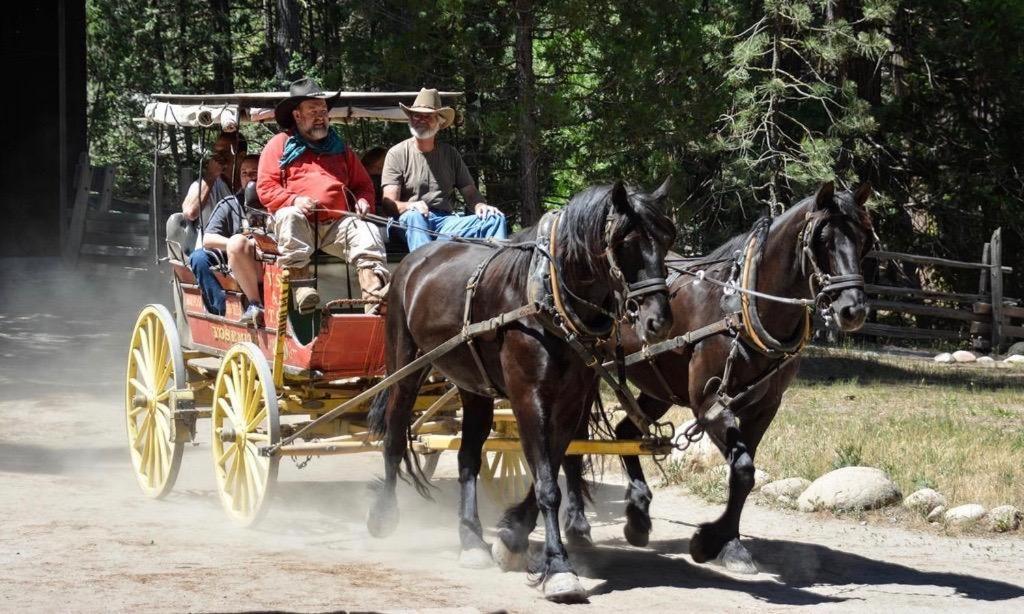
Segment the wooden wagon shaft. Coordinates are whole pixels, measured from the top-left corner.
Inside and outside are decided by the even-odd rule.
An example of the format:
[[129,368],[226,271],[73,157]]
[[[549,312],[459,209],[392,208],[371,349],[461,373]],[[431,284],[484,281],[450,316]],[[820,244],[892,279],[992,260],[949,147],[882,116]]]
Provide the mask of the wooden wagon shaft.
[[[639,455],[658,455],[671,453],[673,446],[668,443],[654,445],[646,440],[598,440],[579,439],[571,441],[566,453],[570,455],[584,455],[588,454],[628,456]],[[462,437],[455,435],[423,435],[413,445],[414,450],[420,452],[458,450],[461,445]],[[496,438],[492,437],[485,440],[483,447],[484,451],[520,452],[522,447],[518,438]]]
[[458,347],[468,339],[493,331],[508,323],[539,313],[540,309],[537,304],[530,304],[478,323],[465,327],[462,332],[406,365],[380,382],[311,422],[277,444],[259,449],[262,456],[272,456],[317,425],[337,417],[376,395],[397,382]]

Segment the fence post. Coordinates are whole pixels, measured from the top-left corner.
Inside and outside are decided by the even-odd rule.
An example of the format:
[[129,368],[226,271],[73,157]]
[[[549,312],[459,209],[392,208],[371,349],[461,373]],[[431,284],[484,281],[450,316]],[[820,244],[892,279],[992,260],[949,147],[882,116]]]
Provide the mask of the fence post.
[[1003,338],[1002,332],[1003,316],[1003,283],[1002,260],[1001,228],[997,228],[993,233],[990,240],[990,257],[989,261],[990,267],[991,305],[992,319],[991,340],[992,352],[998,354],[1001,350]]
[[102,183],[100,191],[99,204],[99,213],[108,213],[111,205],[113,188],[116,169],[115,165],[108,165],[103,168],[103,174]]
[[69,225],[67,239],[64,245],[64,258],[73,266],[77,265],[83,239],[93,172],[89,160],[88,154],[84,153],[80,156],[77,172],[77,185],[70,223]]

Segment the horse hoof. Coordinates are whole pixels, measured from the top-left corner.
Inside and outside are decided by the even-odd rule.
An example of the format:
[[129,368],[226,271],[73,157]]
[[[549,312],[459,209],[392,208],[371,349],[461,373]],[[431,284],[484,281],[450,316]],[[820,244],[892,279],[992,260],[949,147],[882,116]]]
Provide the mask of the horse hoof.
[[748,550],[742,544],[738,538],[734,538],[725,544],[715,561],[718,564],[724,567],[729,571],[736,573],[749,574],[757,574],[758,570]]
[[459,565],[464,568],[471,569],[485,569],[494,566],[494,561],[490,551],[480,548],[471,548],[460,551]]
[[575,573],[569,572],[561,572],[550,575],[543,583],[543,590],[545,599],[558,603],[578,603],[585,602],[587,598],[587,594],[578,577]]
[[501,570],[506,572],[513,571],[526,571],[528,562],[527,551],[514,552],[508,548],[499,536],[493,543],[491,547],[491,555],[494,562],[498,565]]
[[397,527],[398,523],[398,513],[397,506],[393,505],[389,506],[375,505],[368,511],[366,523],[369,533],[376,538],[382,538],[391,535]]
[[636,547],[646,547],[649,542],[649,532],[644,532],[637,529],[627,522],[623,529],[624,535],[628,543]]

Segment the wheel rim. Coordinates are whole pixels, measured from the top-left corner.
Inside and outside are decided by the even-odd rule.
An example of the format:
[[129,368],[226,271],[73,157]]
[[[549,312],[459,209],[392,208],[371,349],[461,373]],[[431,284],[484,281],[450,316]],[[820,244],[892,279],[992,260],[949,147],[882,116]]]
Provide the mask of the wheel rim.
[[170,400],[171,390],[185,388],[185,376],[182,354],[171,316],[163,306],[149,305],[141,312],[134,328],[130,344],[126,377],[125,408],[126,428],[131,459],[138,484],[146,495],[156,498],[165,496],[172,488],[177,475],[185,438],[176,436],[177,424],[173,417]]
[[[532,486],[532,475],[521,449],[513,451],[496,451],[486,452],[482,461],[480,473],[486,491],[493,502],[503,506],[511,505],[522,501]],[[514,421],[501,421],[495,423],[494,431],[500,438],[518,438],[518,430]]]
[[279,457],[264,457],[259,455],[259,448],[277,443],[280,438],[279,416],[272,378],[267,361],[251,342],[234,345],[225,356],[215,382],[212,412],[212,448],[215,472],[222,505],[232,519],[243,525],[250,525],[256,522],[265,514],[272,489],[276,481]]

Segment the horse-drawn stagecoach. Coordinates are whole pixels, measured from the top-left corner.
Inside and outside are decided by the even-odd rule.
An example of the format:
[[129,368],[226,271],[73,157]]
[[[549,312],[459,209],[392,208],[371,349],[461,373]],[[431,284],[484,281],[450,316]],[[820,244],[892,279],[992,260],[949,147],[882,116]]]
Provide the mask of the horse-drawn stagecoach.
[[[796,359],[809,334],[810,312],[816,307],[848,330],[861,326],[865,311],[860,263],[873,238],[865,204],[871,189],[837,192],[829,182],[775,219],[766,218],[705,258],[685,259],[668,253],[675,231],[662,209],[666,185],[650,194],[618,184],[588,188],[537,225],[499,244],[474,241],[435,242],[409,255],[395,273],[385,317],[361,313],[359,301],[340,295],[309,316],[297,313],[288,302],[292,280],[276,263],[274,242],[260,235],[266,325],[242,326],[240,297],[230,277],[221,277],[229,298],[225,317],[206,314],[190,270],[171,243],[175,314],[160,305],[148,305],[139,316],[129,351],[125,406],[133,467],[143,491],[157,498],[172,488],[185,442],[196,438],[197,418],[209,416],[212,458],[221,500],[232,518],[249,525],[265,512],[281,458],[384,450],[386,478],[367,519],[371,534],[387,535],[398,522],[394,488],[400,463],[410,449],[431,465],[440,451],[458,448],[462,504],[459,509],[464,564],[499,563],[505,570],[523,565],[528,536],[543,511],[546,545],[537,569],[547,599],[570,602],[586,597],[561,542],[557,472],[565,468],[569,497],[565,532],[570,541],[589,541],[589,526],[583,513],[581,453],[622,455],[628,474],[625,534],[630,544],[645,545],[651,530],[649,490],[637,457],[669,451],[677,442],[670,426],[656,422],[672,404],[691,406],[698,421],[685,440],[706,432],[730,463],[729,500],[720,519],[700,525],[689,544],[696,561],[716,560],[737,571],[755,569],[738,536],[739,517],[752,484],[755,451],[797,369]],[[181,123],[182,114],[207,121],[228,109],[236,120],[260,121],[273,115],[257,108],[287,96],[262,94],[219,97],[162,97],[147,115],[163,124]],[[506,511],[493,544],[484,541],[475,503],[477,473],[487,482],[504,481],[506,501],[522,500]],[[612,440],[587,440],[586,423],[601,379],[616,392],[626,413]],[[352,95],[331,112],[339,122],[374,116],[371,107],[386,95]],[[511,410],[493,409],[496,396],[510,399]],[[626,374],[642,393],[635,399],[624,383]]]

